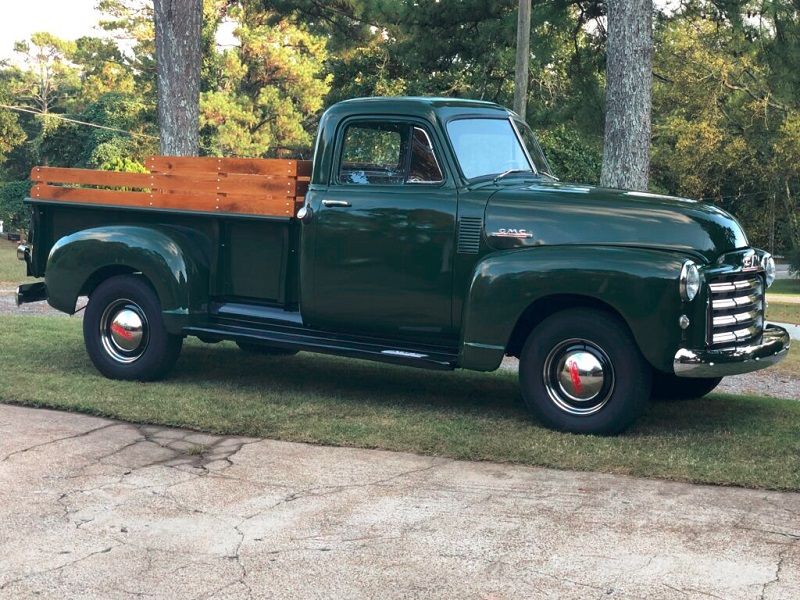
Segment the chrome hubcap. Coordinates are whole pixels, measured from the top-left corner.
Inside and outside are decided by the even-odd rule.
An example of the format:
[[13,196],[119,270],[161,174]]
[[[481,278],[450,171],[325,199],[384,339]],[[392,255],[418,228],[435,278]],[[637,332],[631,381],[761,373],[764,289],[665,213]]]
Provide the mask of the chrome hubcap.
[[560,409],[570,414],[583,416],[597,413],[608,401],[614,389],[614,372],[612,364],[606,353],[598,346],[586,340],[572,339],[559,344],[551,350],[545,361],[543,376],[548,395],[553,403]]
[[115,360],[122,363],[131,363],[141,357],[145,350],[149,340],[148,323],[143,310],[134,302],[126,299],[122,299],[112,303],[105,309],[100,322],[100,333],[103,346],[107,353]]

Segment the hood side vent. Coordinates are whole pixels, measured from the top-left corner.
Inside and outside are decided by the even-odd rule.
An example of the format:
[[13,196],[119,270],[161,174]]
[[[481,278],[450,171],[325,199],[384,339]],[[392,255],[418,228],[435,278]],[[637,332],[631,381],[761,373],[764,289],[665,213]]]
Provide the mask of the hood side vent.
[[458,232],[457,253],[462,254],[477,254],[479,251],[483,220],[481,217],[460,217],[458,225]]

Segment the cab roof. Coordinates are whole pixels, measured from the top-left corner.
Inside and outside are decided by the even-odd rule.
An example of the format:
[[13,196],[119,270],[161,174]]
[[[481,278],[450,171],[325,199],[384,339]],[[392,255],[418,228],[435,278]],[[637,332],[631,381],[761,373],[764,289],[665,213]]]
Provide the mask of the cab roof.
[[329,112],[338,116],[342,113],[351,114],[403,114],[411,116],[429,116],[433,111],[441,116],[449,116],[457,114],[473,114],[478,113],[498,115],[510,115],[512,111],[496,103],[478,100],[440,97],[424,97],[401,96],[397,97],[376,97],[358,98],[341,101],[330,108]]

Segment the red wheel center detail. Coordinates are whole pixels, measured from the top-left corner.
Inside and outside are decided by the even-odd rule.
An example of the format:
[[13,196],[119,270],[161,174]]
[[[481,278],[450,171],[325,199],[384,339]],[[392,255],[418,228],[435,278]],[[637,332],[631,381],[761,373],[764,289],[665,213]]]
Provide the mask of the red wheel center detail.
[[576,360],[569,360],[568,366],[570,377],[576,393],[580,395],[583,391],[583,386],[581,380],[578,366]]
[[111,331],[114,333],[127,340],[133,339],[134,335],[132,332],[130,332],[123,327],[117,323],[113,323],[111,326]]

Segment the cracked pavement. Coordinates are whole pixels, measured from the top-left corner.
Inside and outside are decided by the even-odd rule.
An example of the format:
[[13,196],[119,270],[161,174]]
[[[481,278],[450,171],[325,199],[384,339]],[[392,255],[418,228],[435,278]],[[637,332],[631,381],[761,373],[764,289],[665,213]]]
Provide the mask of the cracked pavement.
[[426,598],[735,598],[796,599],[800,591],[800,494],[726,488],[436,458],[407,454],[209,435],[163,427],[143,426],[69,413],[0,405],[0,598]]

